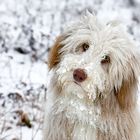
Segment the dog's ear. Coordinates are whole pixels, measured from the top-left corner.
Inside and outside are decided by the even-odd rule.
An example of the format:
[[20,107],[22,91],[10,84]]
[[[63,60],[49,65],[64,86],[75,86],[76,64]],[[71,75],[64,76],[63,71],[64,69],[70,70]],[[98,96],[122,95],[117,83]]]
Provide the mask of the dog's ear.
[[125,67],[129,69],[125,71],[126,75],[123,79],[122,82],[121,88],[117,91],[116,92],[116,96],[121,109],[125,111],[126,110],[133,109],[134,106],[135,108],[137,95],[138,86],[137,88],[138,84],[138,78],[140,74],[140,60],[139,56],[137,57],[138,56],[133,56],[129,62],[128,64],[127,62],[127,67]]
[[64,39],[64,37],[62,36],[58,36],[56,39],[56,40],[50,51],[49,55],[48,62],[49,69],[51,69],[57,65],[60,61],[61,56],[60,49],[63,47],[62,42]]
[[136,95],[133,94],[136,94],[137,90],[136,92],[137,88],[137,79],[136,81],[135,77],[131,76],[127,79],[129,80],[126,80],[122,81],[122,85],[120,89],[117,91],[116,95],[120,108],[125,111],[126,110],[132,109],[135,105],[136,104],[136,100],[134,99],[136,99]]

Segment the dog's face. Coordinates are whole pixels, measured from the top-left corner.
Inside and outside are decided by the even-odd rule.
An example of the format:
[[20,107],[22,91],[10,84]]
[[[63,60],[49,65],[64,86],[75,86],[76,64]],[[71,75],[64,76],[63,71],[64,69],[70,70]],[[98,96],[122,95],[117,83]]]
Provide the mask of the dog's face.
[[79,98],[93,102],[107,97],[114,93],[119,102],[122,107],[130,105],[127,98],[131,98],[126,92],[134,89],[136,85],[139,72],[139,55],[136,48],[130,40],[126,33],[119,26],[112,22],[106,25],[100,25],[96,19],[93,15],[89,14],[79,21],[73,24],[65,30],[63,34],[57,39],[56,43],[52,49],[49,62],[50,68],[54,70],[57,78],[57,83],[61,88],[63,93],[67,96],[76,96]]

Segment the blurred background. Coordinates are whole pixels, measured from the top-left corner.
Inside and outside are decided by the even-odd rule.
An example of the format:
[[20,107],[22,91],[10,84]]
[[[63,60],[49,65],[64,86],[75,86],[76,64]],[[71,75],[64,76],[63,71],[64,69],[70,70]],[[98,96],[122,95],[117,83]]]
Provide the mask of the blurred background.
[[41,140],[41,133],[43,117],[43,103],[46,98],[46,93],[47,89],[46,86],[48,70],[47,65],[47,56],[50,49],[54,41],[56,36],[63,32],[63,26],[76,19],[80,17],[83,12],[87,9],[90,11],[95,13],[99,19],[101,19],[105,22],[109,19],[117,19],[122,22],[126,26],[128,31],[132,36],[136,42],[136,46],[140,46],[140,0],[0,0],[0,140]]

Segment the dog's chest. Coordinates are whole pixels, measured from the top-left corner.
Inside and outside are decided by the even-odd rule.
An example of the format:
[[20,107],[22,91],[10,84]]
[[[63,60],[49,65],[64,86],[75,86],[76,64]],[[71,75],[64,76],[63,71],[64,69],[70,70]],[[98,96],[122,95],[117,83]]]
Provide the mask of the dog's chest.
[[79,123],[79,124],[76,125],[73,130],[71,135],[70,140],[98,140],[96,139],[97,135],[96,137],[97,133],[96,135],[96,129],[88,125],[83,125]]
[[69,125],[68,126],[66,129],[68,137],[69,137],[68,140],[96,140],[96,131],[98,119],[100,116],[100,109],[96,107],[94,107],[90,105],[88,105],[83,101],[79,99],[75,98],[64,98],[59,101],[60,104],[56,107],[58,107],[58,111],[61,111],[56,113],[63,113],[63,119],[65,119],[67,120]]

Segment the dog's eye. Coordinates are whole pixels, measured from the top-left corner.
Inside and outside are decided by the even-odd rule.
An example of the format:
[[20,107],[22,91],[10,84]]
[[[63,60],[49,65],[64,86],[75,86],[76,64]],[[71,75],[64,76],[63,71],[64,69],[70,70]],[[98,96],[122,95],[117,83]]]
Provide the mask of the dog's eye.
[[83,44],[82,44],[81,48],[83,52],[87,51],[89,47],[89,45],[85,43]]
[[84,52],[88,50],[89,49],[89,45],[86,43],[82,43],[84,44],[79,45],[77,49],[76,48],[76,52]]
[[110,63],[110,57],[107,55],[105,55],[102,57],[101,64],[105,64]]

